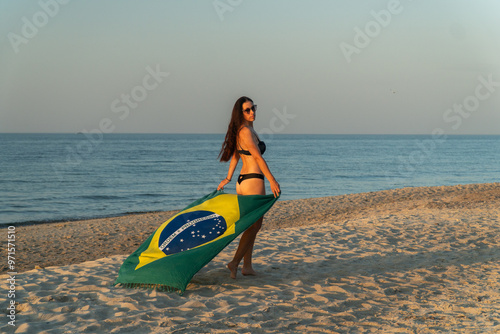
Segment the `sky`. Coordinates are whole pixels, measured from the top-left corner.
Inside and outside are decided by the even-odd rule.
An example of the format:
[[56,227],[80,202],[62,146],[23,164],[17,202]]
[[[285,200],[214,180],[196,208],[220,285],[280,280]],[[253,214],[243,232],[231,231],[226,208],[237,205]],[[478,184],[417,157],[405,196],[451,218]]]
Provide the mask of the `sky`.
[[126,133],[225,133],[234,101],[242,95],[251,97],[258,106],[255,128],[260,133],[310,134],[500,134],[500,20],[500,0],[405,0],[363,1],[339,0],[206,0],[202,1],[58,0],[23,1],[0,0],[0,132],[75,133],[79,132]]

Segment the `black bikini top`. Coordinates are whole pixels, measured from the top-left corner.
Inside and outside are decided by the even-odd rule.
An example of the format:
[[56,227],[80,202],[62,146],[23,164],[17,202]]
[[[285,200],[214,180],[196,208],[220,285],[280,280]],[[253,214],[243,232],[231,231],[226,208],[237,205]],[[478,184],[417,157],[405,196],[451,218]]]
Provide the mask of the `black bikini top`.
[[[261,155],[262,153],[263,155],[266,149],[266,146],[264,142],[259,140],[258,145]],[[251,155],[251,153],[249,151],[240,149],[242,150],[238,150],[239,155],[240,154],[247,155]]]

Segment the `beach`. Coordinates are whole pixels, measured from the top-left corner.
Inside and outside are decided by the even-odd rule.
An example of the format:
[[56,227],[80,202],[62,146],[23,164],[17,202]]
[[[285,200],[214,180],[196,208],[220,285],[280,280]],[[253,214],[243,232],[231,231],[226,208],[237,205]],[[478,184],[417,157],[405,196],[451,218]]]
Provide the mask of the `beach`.
[[[259,276],[242,276],[232,280],[225,265],[231,259],[237,245],[237,239],[193,277],[184,295],[143,289],[127,289],[112,286],[122,262],[162,223],[178,211],[156,212],[90,220],[29,225],[16,225],[15,326],[8,325],[9,317],[3,316],[0,332],[31,333],[113,333],[132,332],[155,333],[499,333],[500,326],[500,183],[450,186],[407,188],[320,198],[278,201],[266,216],[255,245],[253,264]],[[5,311],[10,301],[6,259],[2,265],[2,293],[0,299]],[[7,241],[7,228],[3,228],[4,234]]]

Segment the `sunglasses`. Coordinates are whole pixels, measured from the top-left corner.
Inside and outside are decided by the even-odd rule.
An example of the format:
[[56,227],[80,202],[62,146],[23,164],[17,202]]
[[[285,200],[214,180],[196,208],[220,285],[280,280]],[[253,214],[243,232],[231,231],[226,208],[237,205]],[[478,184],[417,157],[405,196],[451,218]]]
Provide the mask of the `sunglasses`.
[[257,105],[253,105],[251,108],[247,108],[243,110],[243,112],[247,113],[251,113],[249,112],[252,111],[256,112],[257,109]]

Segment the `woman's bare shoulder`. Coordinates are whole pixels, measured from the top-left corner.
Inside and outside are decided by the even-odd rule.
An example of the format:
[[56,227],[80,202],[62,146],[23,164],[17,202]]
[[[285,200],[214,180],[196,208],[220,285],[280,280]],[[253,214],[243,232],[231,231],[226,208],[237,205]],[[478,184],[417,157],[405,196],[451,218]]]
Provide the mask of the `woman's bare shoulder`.
[[250,144],[250,142],[254,142],[254,138],[255,136],[254,132],[251,128],[247,126],[243,126],[239,131],[238,138],[238,142],[241,143],[246,144]]
[[239,132],[239,136],[246,138],[251,137],[253,136],[253,132],[251,128],[248,126],[244,126],[240,128]]

